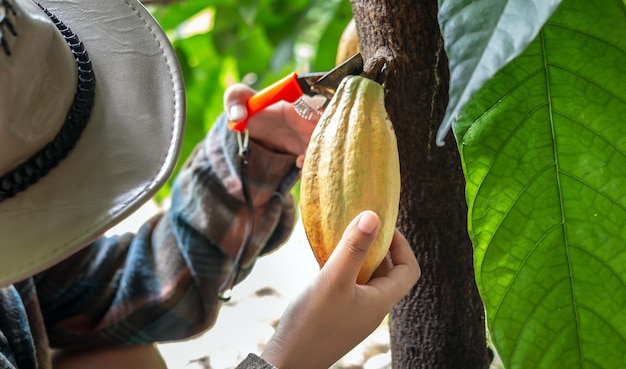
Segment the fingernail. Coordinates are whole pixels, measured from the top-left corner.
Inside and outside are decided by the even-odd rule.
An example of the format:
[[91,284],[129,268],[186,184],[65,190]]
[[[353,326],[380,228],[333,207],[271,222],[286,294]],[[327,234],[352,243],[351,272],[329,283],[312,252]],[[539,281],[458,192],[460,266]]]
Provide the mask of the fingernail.
[[364,212],[358,221],[357,225],[359,229],[363,232],[367,234],[371,234],[375,231],[378,226],[379,222],[378,217],[374,213],[370,212]]
[[237,104],[230,107],[228,113],[229,119],[232,121],[237,121],[241,120],[246,117],[245,116],[245,109],[243,105]]

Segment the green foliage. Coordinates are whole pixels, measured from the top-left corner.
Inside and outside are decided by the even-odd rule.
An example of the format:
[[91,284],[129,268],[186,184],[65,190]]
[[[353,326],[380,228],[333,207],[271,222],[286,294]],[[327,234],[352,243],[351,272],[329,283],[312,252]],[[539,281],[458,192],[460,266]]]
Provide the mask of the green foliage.
[[[223,110],[222,95],[228,86],[237,82],[244,82],[259,90],[293,71],[302,72],[325,70],[333,66],[337,45],[341,32],[352,16],[349,0],[266,0],[262,1],[206,0],[191,0],[148,8],[168,35],[178,55],[186,86],[187,122],[179,165],[171,179],[176,176],[179,167],[204,137],[217,117]],[[169,183],[159,192],[157,199],[169,197],[170,187]],[[308,51],[310,55],[301,56],[301,50]]]
[[[453,111],[476,90],[453,127],[466,174],[469,230],[475,249],[476,278],[487,312],[488,325],[495,345],[507,368],[626,368],[626,362],[626,165],[626,8],[622,0],[564,0],[536,37],[527,32],[516,32],[527,22],[535,22],[526,11],[502,21],[494,32],[478,33],[466,43],[461,36],[449,38],[448,51],[455,57],[451,63],[452,75],[471,85],[451,90],[451,101],[457,101]],[[445,18],[457,22],[443,24],[442,29],[456,28],[446,34],[460,35],[478,24],[489,24],[479,7],[456,10]],[[504,66],[506,60],[513,60],[483,86],[475,81],[488,78],[481,65],[494,72]],[[477,49],[469,49],[474,44],[485,45]],[[501,33],[510,35],[497,41]]]

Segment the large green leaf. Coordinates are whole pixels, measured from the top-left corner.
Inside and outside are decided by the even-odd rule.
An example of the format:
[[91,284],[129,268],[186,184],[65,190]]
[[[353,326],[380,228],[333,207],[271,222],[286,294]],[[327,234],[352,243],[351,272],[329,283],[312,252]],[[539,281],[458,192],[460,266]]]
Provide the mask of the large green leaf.
[[449,101],[444,119],[437,135],[437,144],[442,146],[444,139],[462,108],[476,91],[477,91],[504,66],[522,52],[534,38],[539,30],[561,1],[555,0],[438,0],[439,6],[438,18],[445,45],[451,75]]
[[463,162],[467,183],[469,230],[475,249],[475,265],[477,281],[487,312],[488,325],[498,352],[507,368],[547,368],[626,369],[626,8],[622,0],[564,0],[525,52],[503,69],[478,92],[460,115],[454,130]]

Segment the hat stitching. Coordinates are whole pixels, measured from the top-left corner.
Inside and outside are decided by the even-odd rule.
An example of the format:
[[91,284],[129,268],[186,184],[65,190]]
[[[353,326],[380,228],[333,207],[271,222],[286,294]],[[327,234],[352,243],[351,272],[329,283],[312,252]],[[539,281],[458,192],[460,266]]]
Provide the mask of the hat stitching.
[[[144,17],[136,8],[136,7],[127,0],[125,2],[128,7],[140,18],[154,39],[158,46],[161,51],[162,56],[165,60],[165,64],[167,68],[170,80],[170,84],[174,89],[176,84],[174,80],[174,73],[172,70],[171,65],[167,57],[167,53],[160,40],[157,34],[154,30],[152,26],[148,23]],[[166,162],[168,157],[172,155],[176,156],[179,153],[175,152],[172,152],[172,150],[176,150],[176,146],[174,144],[170,149],[166,156],[163,158],[163,162]],[[179,111],[179,105],[178,101],[175,97],[172,101],[173,105],[173,111]],[[172,126],[170,132],[170,138],[174,137],[174,126]],[[161,171],[152,178],[153,179],[161,175]]]
[[95,78],[91,62],[82,42],[78,38],[63,22],[38,3],[64,37],[74,56],[78,71],[77,89],[74,100],[63,125],[53,140],[16,168],[0,177],[0,203],[33,185],[63,160],[74,147],[89,119],[94,100],[95,88]]
[[5,32],[3,32],[4,29],[8,30],[13,36],[17,36],[17,32],[11,21],[8,16],[11,14],[17,17],[17,13],[12,4],[7,0],[0,0],[0,9],[5,13],[0,16],[0,45],[7,56],[10,56],[11,54],[10,48],[4,36]]

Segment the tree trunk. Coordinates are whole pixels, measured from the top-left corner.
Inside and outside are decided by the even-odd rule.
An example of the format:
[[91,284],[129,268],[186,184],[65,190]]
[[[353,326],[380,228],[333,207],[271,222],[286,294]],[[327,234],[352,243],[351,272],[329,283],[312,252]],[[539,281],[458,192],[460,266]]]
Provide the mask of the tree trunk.
[[351,0],[360,41],[360,49],[366,61],[366,73],[375,76],[382,61],[386,62],[386,106],[397,133],[402,173],[402,191],[398,225],[413,247],[422,270],[422,278],[407,296],[393,309],[391,316],[392,359],[394,368],[463,369],[484,369],[489,367],[489,357],[486,345],[484,310],[475,284],[473,264],[472,248],[467,232],[467,209],[464,193],[464,180],[456,144],[451,134],[443,147],[436,147],[435,142],[436,131],[443,117],[448,97],[449,76],[446,57],[437,21],[437,1]]

